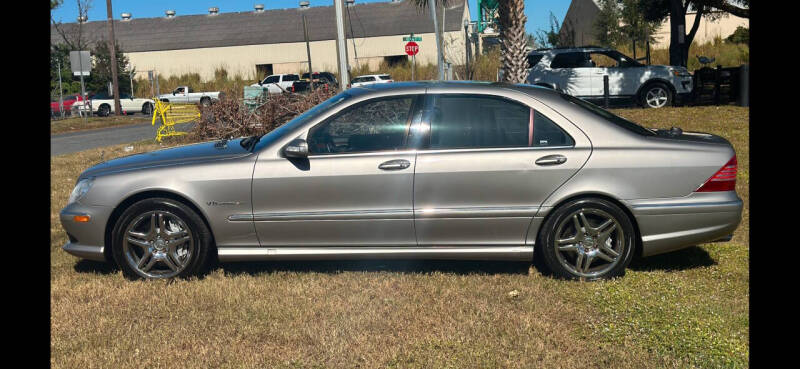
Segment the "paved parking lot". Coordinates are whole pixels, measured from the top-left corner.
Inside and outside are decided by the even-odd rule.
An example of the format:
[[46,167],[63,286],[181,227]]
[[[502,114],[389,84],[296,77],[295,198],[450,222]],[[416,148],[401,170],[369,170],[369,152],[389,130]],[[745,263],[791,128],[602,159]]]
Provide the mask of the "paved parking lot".
[[[55,156],[94,148],[155,138],[158,127],[150,124],[137,124],[133,125],[60,134],[51,136],[51,156]],[[177,124],[176,129],[180,131],[187,131],[192,128],[193,123]]]

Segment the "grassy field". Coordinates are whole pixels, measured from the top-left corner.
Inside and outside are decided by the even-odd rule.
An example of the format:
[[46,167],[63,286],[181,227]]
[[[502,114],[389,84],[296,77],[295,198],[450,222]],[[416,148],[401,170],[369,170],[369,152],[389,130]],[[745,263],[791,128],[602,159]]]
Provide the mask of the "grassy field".
[[[509,367],[585,368],[748,367],[749,355],[749,163],[748,108],[716,107],[615,110],[619,114],[653,128],[674,126],[722,135],[731,141],[737,150],[739,166],[737,190],[746,203],[743,220],[732,242],[703,245],[634,262],[624,277],[611,281],[590,283],[560,281],[545,277],[527,263],[475,262],[286,262],[222,264],[203,279],[167,281],[128,282],[116,268],[71,257],[59,249],[68,240],[59,223],[58,213],[66,201],[80,171],[100,160],[100,149],[51,158],[51,365],[56,368],[143,367],[166,368],[204,367],[247,368],[357,367],[422,368]],[[103,148],[106,159],[127,154],[121,145]],[[134,152],[156,149],[156,143],[135,143]]]
[[152,116],[148,116],[141,114],[128,115],[101,117],[93,116],[88,118],[88,121],[80,117],[72,117],[59,120],[51,120],[51,126],[50,131],[51,135],[72,132],[95,129],[121,126],[135,124],[151,124],[151,120]]

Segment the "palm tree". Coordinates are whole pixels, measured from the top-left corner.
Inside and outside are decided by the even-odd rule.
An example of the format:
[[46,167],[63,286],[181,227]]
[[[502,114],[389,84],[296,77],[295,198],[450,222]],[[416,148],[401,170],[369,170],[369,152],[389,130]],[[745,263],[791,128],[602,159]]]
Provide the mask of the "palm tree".
[[[498,12],[500,24],[501,40],[502,63],[504,71],[503,78],[503,82],[517,83],[521,83],[525,82],[528,72],[526,66],[526,44],[527,40],[525,32],[525,25],[527,18],[524,13],[524,0],[499,0]],[[424,10],[428,8],[428,0],[409,0],[419,8]],[[437,3],[442,3],[445,7],[455,0],[437,0]]]
[[524,0],[499,0],[498,12],[501,31],[501,51],[502,63],[504,71],[503,82],[516,83],[524,83],[527,77],[528,71],[526,67],[526,48],[527,40],[525,30],[525,25],[527,18],[524,12]]

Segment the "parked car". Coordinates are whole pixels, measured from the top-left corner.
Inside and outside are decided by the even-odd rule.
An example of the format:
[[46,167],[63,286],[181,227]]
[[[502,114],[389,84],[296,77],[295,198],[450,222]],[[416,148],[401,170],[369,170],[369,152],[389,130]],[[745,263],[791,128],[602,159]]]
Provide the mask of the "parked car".
[[355,78],[351,81],[351,87],[358,87],[378,83],[386,83],[393,82],[393,80],[389,74],[381,74],[377,75],[367,75],[359,76]]
[[83,101],[83,99],[79,93],[75,94],[68,95],[63,97],[61,106],[63,107],[60,111],[59,106],[59,100],[51,101],[51,113],[55,115],[55,114],[59,114],[62,110],[66,115],[70,114],[73,105],[77,102]]
[[[89,100],[81,103],[76,103],[81,111],[88,111],[90,106],[93,114],[103,117],[115,112],[115,104],[113,96],[103,92],[89,95]],[[126,93],[120,93],[120,104],[123,114],[128,114],[141,113],[147,115],[152,113],[154,105],[152,99],[135,98]]]
[[728,240],[741,221],[742,202],[735,191],[737,164],[734,149],[726,139],[710,134],[645,128],[575,97],[549,89],[525,85],[440,82],[404,82],[347,89],[265,135],[189,145],[128,156],[96,164],[83,172],[59,218],[70,239],[62,249],[81,258],[115,262],[130,278],[167,278],[200,274],[214,256],[221,262],[266,260],[382,258],[387,259],[461,259],[532,260],[535,254],[557,277],[594,279],[621,276],[634,255],[650,256],[706,242]]
[[277,94],[281,93],[288,92],[294,81],[300,80],[300,77],[296,74],[278,74],[276,75],[271,75],[265,78],[261,81],[250,86],[260,86],[268,90],[268,94]]
[[335,88],[338,88],[338,82],[334,74],[327,72],[313,72],[313,78],[307,73],[302,73],[301,79],[306,80],[311,80],[315,82],[327,83]]
[[604,76],[608,76],[609,99],[613,102],[634,100],[644,107],[657,108],[668,106],[688,100],[692,91],[692,75],[686,68],[660,65],[644,65],[629,57],[609,48],[587,46],[570,48],[539,49],[531,52],[528,56],[529,74],[527,83],[551,88],[578,97],[592,101],[601,101],[604,97]]
[[320,88],[326,90],[332,88],[336,89],[324,80],[316,81],[302,80],[294,81],[290,88],[289,87],[288,92],[295,93],[299,93],[303,94],[306,93],[311,92],[312,84],[314,89]]
[[213,102],[219,100],[221,94],[219,91],[213,92],[195,92],[188,86],[179,86],[170,94],[163,94],[156,97],[163,102],[184,103],[198,103],[202,105],[207,106]]

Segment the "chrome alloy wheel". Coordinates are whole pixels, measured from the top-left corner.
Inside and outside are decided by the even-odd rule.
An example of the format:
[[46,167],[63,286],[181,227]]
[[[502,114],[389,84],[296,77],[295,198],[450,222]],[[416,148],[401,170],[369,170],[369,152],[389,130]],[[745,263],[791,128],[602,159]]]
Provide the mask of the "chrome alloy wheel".
[[665,106],[668,99],[668,94],[669,92],[662,87],[658,86],[654,86],[648,90],[645,96],[645,100],[648,106],[655,108],[659,108]]
[[607,212],[597,209],[582,208],[567,216],[558,226],[556,233],[556,256],[561,265],[574,275],[581,277],[590,278],[598,276],[607,272],[614,268],[620,260],[625,246],[625,238],[622,227],[618,221]]
[[188,227],[184,221],[174,214],[161,210],[145,212],[133,220],[125,231],[122,245],[125,258],[130,267],[143,276],[151,278],[170,278],[179,274],[189,264],[195,248],[194,241]]

